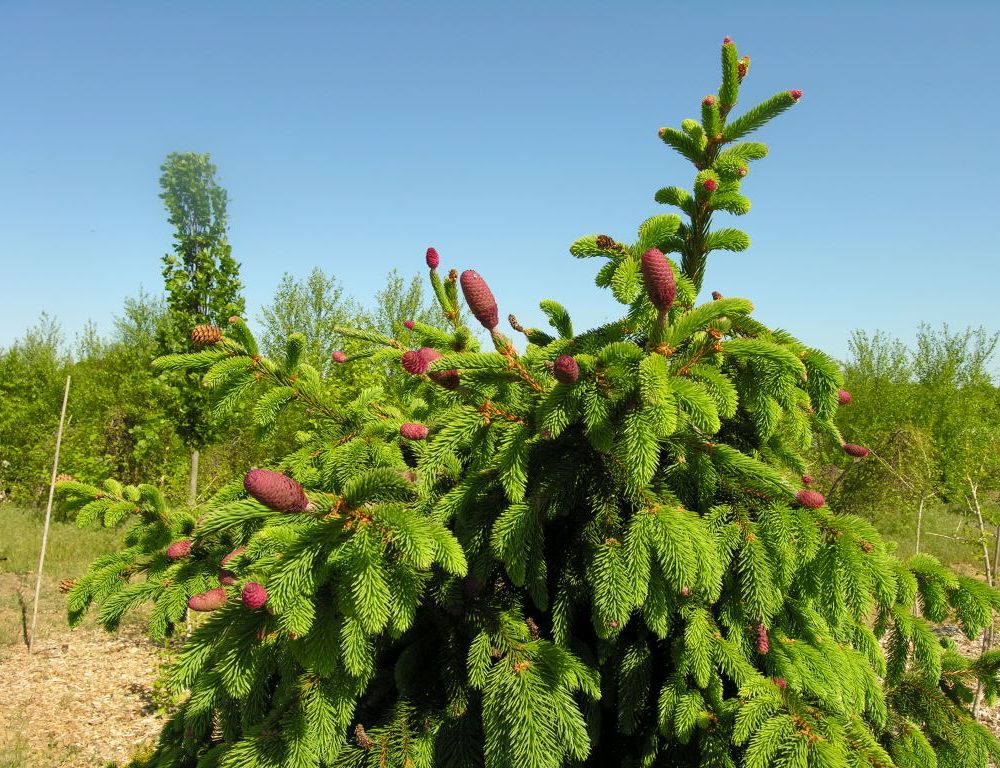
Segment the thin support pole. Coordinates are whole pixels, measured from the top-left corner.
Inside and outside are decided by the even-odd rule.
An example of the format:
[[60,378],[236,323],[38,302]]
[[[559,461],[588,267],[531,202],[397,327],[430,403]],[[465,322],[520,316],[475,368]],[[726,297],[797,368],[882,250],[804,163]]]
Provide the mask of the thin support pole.
[[53,464],[40,553],[37,571],[32,621],[28,645],[29,654],[32,652],[35,638],[39,602],[43,569],[54,496],[54,488],[58,471],[59,457],[71,378],[67,375],[62,403]]

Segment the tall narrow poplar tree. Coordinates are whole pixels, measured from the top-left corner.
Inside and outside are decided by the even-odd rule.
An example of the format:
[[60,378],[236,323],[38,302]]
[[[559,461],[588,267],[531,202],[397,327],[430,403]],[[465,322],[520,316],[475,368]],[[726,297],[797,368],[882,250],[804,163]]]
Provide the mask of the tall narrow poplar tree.
[[[233,258],[228,240],[227,193],[216,181],[216,168],[209,154],[171,153],[161,167],[161,195],[174,228],[174,252],[163,257],[163,274],[167,294],[168,314],[159,339],[162,354],[180,353],[192,350],[191,331],[198,326],[218,326],[226,324],[231,316],[242,315],[244,308],[238,264]],[[188,504],[196,503],[199,450],[215,439],[219,425],[212,415],[208,392],[202,387],[198,376],[181,373],[173,377],[176,396],[175,425],[178,434],[191,451]]]
[[[201,518],[169,509],[151,487],[62,485],[81,506],[80,522],[136,515],[127,549],[99,560],[68,595],[74,619],[97,600],[105,626],[114,627],[127,609],[148,600],[153,634],[169,633],[188,606],[208,614],[177,658],[170,685],[191,692],[164,730],[149,766],[424,768],[698,767],[983,768],[1000,757],[1000,744],[968,713],[977,685],[996,698],[1000,653],[966,659],[932,625],[950,620],[974,638],[1000,610],[1000,594],[982,582],[950,572],[926,554],[901,562],[865,520],[835,512],[808,483],[803,453],[816,434],[841,442],[832,416],[849,398],[831,358],[754,319],[750,300],[717,296],[697,302],[708,253],[749,246],[739,229],[711,229],[714,214],[749,210],[741,182],[767,148],[744,137],[799,101],[801,91],[784,91],[730,120],[748,64],[727,37],[722,47],[722,89],[702,101],[702,116],[659,136],[695,165],[692,188],[666,187],[655,198],[681,210],[645,219],[632,242],[602,234],[579,238],[569,250],[600,263],[597,278],[625,307],[622,319],[579,333],[564,306],[543,300],[551,331],[512,325],[528,341],[522,354],[499,329],[499,308],[485,280],[474,271],[439,273],[440,255],[428,249],[429,277],[443,314],[442,327],[412,322],[418,349],[372,331],[343,331],[370,344],[371,354],[342,364],[393,361],[410,375],[409,395],[391,400],[370,389],[348,407],[331,408],[316,370],[300,362],[302,339],[291,336],[283,359],[262,358],[244,325],[233,326],[212,348],[160,360],[162,369],[203,370],[223,409],[254,392],[253,419],[265,430],[289,402],[308,408],[312,418],[299,446],[273,470],[255,468],[218,495]],[[489,332],[492,349],[482,350],[460,318],[459,287],[472,316]],[[845,444],[845,453],[864,461],[864,446]]]

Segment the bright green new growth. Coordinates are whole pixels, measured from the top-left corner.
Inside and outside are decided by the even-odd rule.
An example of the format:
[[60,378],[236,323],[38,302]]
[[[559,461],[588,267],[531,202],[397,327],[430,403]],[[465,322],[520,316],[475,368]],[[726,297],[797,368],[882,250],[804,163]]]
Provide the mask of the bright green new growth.
[[[325,380],[300,357],[304,340],[292,337],[284,361],[261,357],[245,324],[232,325],[220,343],[196,354],[161,358],[162,370],[201,370],[225,410],[249,398],[255,423],[267,430],[288,405],[303,407],[308,415],[300,446],[279,467],[304,485],[313,507],[301,515],[274,512],[249,498],[238,480],[192,515],[171,511],[151,488],[62,486],[81,506],[80,522],[137,516],[124,551],[97,562],[69,596],[74,617],[96,601],[109,628],[132,605],[153,601],[153,635],[173,632],[189,596],[213,587],[219,562],[237,546],[247,549],[226,565],[237,575],[227,603],[193,632],[176,662],[171,685],[192,693],[166,727],[150,766],[276,767],[555,768],[566,766],[983,768],[1000,757],[1000,744],[967,713],[978,682],[990,700],[999,692],[1000,652],[966,660],[932,626],[950,620],[974,638],[1000,608],[1000,594],[980,582],[955,575],[926,554],[900,563],[865,520],[798,503],[804,451],[817,434],[841,442],[833,421],[841,372],[827,356],[752,319],[750,301],[734,298],[695,303],[709,251],[746,248],[746,236],[735,230],[708,230],[712,212],[749,209],[738,188],[748,161],[767,154],[761,143],[731,144],[796,101],[787,91],[727,123],[741,80],[735,46],[726,41],[717,109],[660,136],[697,166],[693,192],[669,186],[656,195],[688,216],[660,215],[643,222],[633,245],[603,235],[581,238],[570,249],[575,256],[607,258],[596,279],[628,308],[623,319],[576,335],[567,309],[553,301],[542,302],[556,336],[510,323],[530,341],[523,355],[497,330],[491,336],[495,351],[482,351],[460,319],[455,280],[430,273],[448,330],[415,325],[416,342],[443,354],[392,403],[377,390],[365,390],[346,408],[333,408]],[[681,255],[676,299],[661,319],[644,291],[639,259],[650,248]],[[372,345],[364,365],[399,364],[404,345],[377,332],[343,331]],[[269,599],[262,610],[246,610],[237,596],[248,580],[266,586]],[[550,367],[559,355],[573,355],[580,369],[576,382],[556,383]],[[170,562],[164,547],[183,537],[195,541],[189,556]],[[426,442],[400,438],[403,422],[429,426]],[[437,384],[450,369],[459,372],[457,389]]]

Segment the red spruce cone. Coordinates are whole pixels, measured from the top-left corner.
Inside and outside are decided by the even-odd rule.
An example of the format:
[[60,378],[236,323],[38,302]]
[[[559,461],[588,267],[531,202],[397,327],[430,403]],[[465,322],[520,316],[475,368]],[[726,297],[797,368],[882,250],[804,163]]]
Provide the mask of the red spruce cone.
[[248,472],[244,481],[244,486],[248,494],[263,505],[275,511],[290,513],[298,513],[306,511],[309,501],[301,485],[296,481],[279,472],[256,468]]
[[572,355],[560,355],[555,360],[553,366],[553,375],[557,381],[563,384],[572,384],[576,382],[579,376],[579,365]]
[[348,359],[346,354],[342,351],[338,350],[331,353],[331,361],[338,363],[345,363]]
[[710,106],[714,105],[716,101],[716,97],[713,95],[707,95],[703,100],[703,105]]
[[769,649],[769,637],[766,628],[762,622],[757,628],[757,650],[759,654],[764,655],[768,653]]
[[733,40],[730,36],[726,36],[723,41],[723,45],[729,44],[733,44]]
[[848,391],[843,389],[839,389],[837,395],[839,404],[842,405],[850,404],[853,400],[852,395]]
[[173,543],[167,547],[166,552],[169,559],[176,560],[186,557],[191,551],[193,544],[192,540],[184,539]]
[[703,184],[703,188],[709,193],[713,192],[717,189],[718,183],[713,179],[709,178],[704,180]]
[[823,507],[825,503],[825,499],[823,495],[818,492],[810,490],[802,490],[796,493],[796,498],[800,504],[808,508],[815,509]]
[[777,686],[782,690],[785,690],[787,686],[787,681],[783,678],[775,678],[774,681]]
[[643,253],[641,268],[646,291],[653,305],[661,312],[669,311],[676,295],[676,281],[671,267],[665,256],[658,249],[652,248]]
[[812,483],[814,478],[810,475],[805,475],[803,476],[802,476],[801,480],[803,484],[808,485]]
[[869,449],[863,446],[855,444],[845,443],[842,447],[844,452],[853,457],[860,458],[866,458],[869,454]]
[[426,426],[415,423],[405,423],[400,426],[399,431],[401,436],[409,440],[424,440],[428,435],[429,430]]
[[745,77],[748,71],[750,63],[750,58],[747,56],[743,56],[740,60],[738,64],[738,77],[741,81]]
[[801,90],[797,89],[789,90],[789,94],[796,102],[802,97],[803,93]]
[[249,582],[243,586],[241,595],[242,601],[245,607],[251,610],[256,610],[262,607],[267,601],[267,591],[263,586],[255,582]]
[[438,253],[435,248],[431,247],[426,250],[426,260],[427,266],[431,269],[436,269],[440,263],[440,258]]
[[455,369],[449,369],[442,371],[436,371],[429,374],[430,379],[447,390],[454,390],[458,388],[460,384],[460,379],[459,372]]
[[415,327],[415,322],[412,320],[408,320],[403,322],[403,324],[406,329],[412,331]]
[[416,350],[412,350],[404,353],[401,358],[401,365],[404,370],[412,375],[420,375],[426,372],[428,365],[427,360]]
[[235,584],[237,579],[237,575],[234,571],[227,569],[220,569],[218,572],[218,579],[220,583],[225,586],[231,586]]
[[74,587],[78,580],[70,578],[60,580],[58,586],[59,592],[63,594],[67,593]]
[[195,344],[201,346],[205,346],[214,344],[220,341],[223,335],[221,329],[214,325],[201,324],[194,327],[191,332],[191,341]]
[[228,565],[229,562],[245,552],[247,548],[242,546],[235,549],[226,555],[221,561],[220,566],[224,568]]
[[427,372],[431,362],[442,357],[441,353],[431,348],[425,347],[418,350],[412,350],[403,354],[401,360],[401,364],[404,370],[413,375],[421,375]]
[[466,270],[461,274],[460,281],[464,297],[470,309],[479,322],[488,330],[493,331],[498,324],[498,307],[493,295],[483,278],[476,272],[472,270]]
[[227,599],[227,594],[225,588],[219,587],[203,593],[193,595],[188,602],[188,607],[192,610],[201,612],[205,612],[215,610],[223,606]]

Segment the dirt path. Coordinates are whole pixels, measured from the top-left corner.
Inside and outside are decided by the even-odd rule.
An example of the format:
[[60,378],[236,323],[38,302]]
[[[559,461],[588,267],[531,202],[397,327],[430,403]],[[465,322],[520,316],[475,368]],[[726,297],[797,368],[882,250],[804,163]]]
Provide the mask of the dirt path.
[[163,723],[156,713],[152,687],[163,653],[134,630],[124,629],[115,636],[96,629],[84,628],[53,633],[39,639],[32,656],[22,644],[0,647],[0,764],[44,768],[80,768],[101,765],[109,761],[126,763],[138,747],[154,740]]

